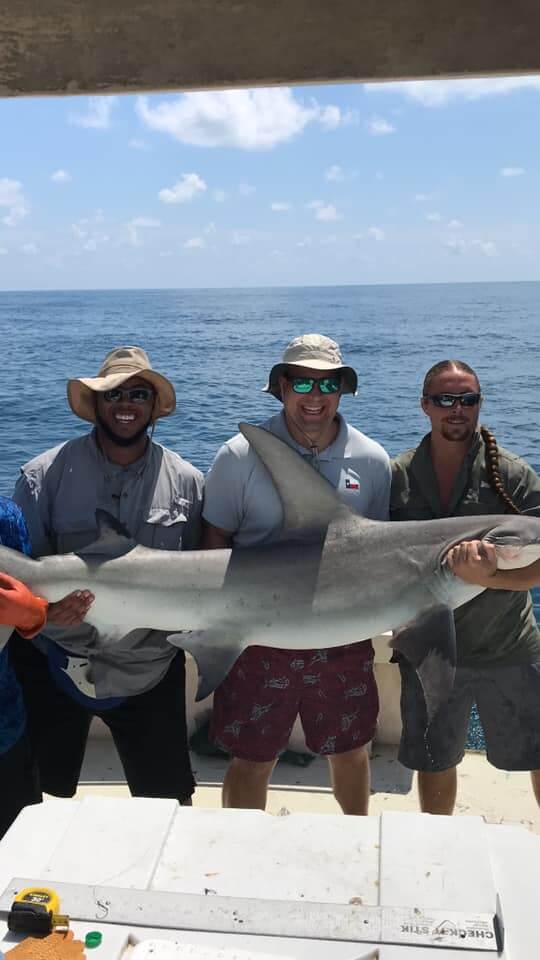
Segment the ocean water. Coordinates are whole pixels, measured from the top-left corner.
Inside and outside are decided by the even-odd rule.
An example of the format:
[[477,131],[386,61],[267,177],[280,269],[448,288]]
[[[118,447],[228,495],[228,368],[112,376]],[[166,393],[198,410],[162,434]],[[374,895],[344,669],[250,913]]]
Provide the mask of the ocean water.
[[[138,344],[147,349],[154,367],[174,381],[179,404],[173,417],[158,422],[155,437],[206,471],[219,445],[237,431],[239,420],[258,422],[279,409],[277,400],[261,392],[271,365],[279,360],[284,346],[294,335],[318,331],[339,340],[346,361],[358,369],[359,395],[342,399],[341,410],[351,423],[383,444],[391,456],[418,443],[428,424],[418,405],[425,370],[443,358],[460,358],[474,367],[479,375],[485,397],[482,419],[494,432],[500,443],[522,456],[540,471],[540,283],[526,283],[376,286],[259,289],[0,293],[0,336],[4,369],[0,384],[2,419],[2,457],[0,461],[0,493],[10,495],[20,466],[32,456],[87,429],[85,423],[76,419],[67,405],[65,386],[68,377],[96,375],[106,351],[119,344]],[[540,601],[537,597],[536,612],[540,620]]]

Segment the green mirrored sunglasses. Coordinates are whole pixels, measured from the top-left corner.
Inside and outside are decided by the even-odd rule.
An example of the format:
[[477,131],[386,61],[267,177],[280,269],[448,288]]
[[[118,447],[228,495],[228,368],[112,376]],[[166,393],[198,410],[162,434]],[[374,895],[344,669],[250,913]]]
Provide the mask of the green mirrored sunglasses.
[[294,392],[300,394],[309,394],[314,388],[317,385],[321,393],[325,395],[338,393],[341,385],[341,377],[338,375],[334,376],[329,376],[321,378],[305,377],[287,377]]

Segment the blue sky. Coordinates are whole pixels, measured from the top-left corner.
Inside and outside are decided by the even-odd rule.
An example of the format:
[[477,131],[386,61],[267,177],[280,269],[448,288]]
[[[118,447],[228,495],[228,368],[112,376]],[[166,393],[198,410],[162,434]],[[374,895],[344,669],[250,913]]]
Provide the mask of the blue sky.
[[361,85],[357,84],[121,97],[0,100],[0,289],[53,289],[253,286],[539,279],[540,76]]

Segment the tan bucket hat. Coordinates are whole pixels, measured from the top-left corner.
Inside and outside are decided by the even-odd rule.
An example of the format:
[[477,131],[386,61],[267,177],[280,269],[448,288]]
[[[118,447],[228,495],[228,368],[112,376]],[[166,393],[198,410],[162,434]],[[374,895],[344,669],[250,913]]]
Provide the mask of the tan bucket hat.
[[296,366],[328,371],[339,371],[342,375],[342,392],[356,395],[358,382],[357,374],[353,368],[344,364],[342,358],[339,345],[333,340],[320,334],[306,334],[292,340],[285,349],[281,363],[276,364],[272,367],[267,385],[263,388],[264,392],[268,392],[281,401],[279,378],[287,367]]
[[94,394],[118,387],[131,377],[138,376],[151,384],[157,393],[153,414],[153,420],[170,415],[176,408],[176,397],[173,385],[167,378],[152,369],[148,356],[142,348],[135,346],[122,346],[114,349],[107,354],[97,376],[92,378],[77,378],[69,380],[67,386],[68,401],[73,412],[79,417],[93,423],[95,422],[95,413]]

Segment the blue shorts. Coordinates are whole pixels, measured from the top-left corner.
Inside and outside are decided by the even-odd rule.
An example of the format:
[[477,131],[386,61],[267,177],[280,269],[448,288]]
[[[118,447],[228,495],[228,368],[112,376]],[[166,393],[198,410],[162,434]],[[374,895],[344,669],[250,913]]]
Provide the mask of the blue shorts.
[[440,772],[456,766],[463,758],[472,706],[475,702],[485,735],[487,760],[496,768],[508,771],[528,771],[540,769],[540,663],[472,668],[458,667],[453,691],[450,698],[440,709],[428,728],[424,700],[417,674],[407,661],[399,657],[401,676],[401,711],[403,727],[398,757],[401,763],[410,769],[426,772]]

